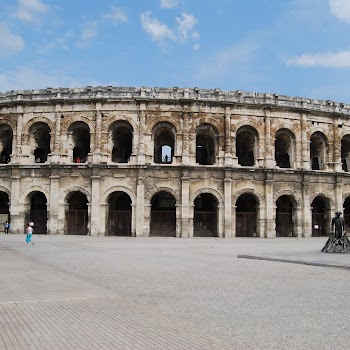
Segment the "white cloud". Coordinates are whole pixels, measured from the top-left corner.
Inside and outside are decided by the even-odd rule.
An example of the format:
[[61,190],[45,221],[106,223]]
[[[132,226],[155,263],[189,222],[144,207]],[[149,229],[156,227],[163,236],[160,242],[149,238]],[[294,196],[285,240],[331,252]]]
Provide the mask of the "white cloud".
[[143,28],[151,37],[155,41],[159,44],[164,44],[166,40],[170,40],[174,42],[186,42],[190,37],[194,42],[194,48],[198,50],[199,46],[196,41],[197,41],[199,37],[199,33],[193,30],[198,21],[193,15],[186,13],[182,13],[180,17],[176,17],[175,20],[176,24],[174,28],[170,28],[167,24],[163,23],[156,18],[152,16],[151,10],[141,14],[141,23]]
[[178,6],[179,2],[179,0],[161,0],[160,3],[160,7],[163,8],[167,8],[171,9],[172,8],[176,8]]
[[19,36],[12,33],[10,31],[6,25],[7,24],[1,23],[0,24],[0,58],[3,57],[7,57],[17,53],[24,49],[24,43],[23,39]]
[[143,28],[151,37],[154,41],[161,43],[166,39],[176,40],[175,36],[173,32],[166,24],[162,23],[158,20],[156,18],[152,17],[151,11],[147,11],[147,12],[141,14],[141,23]]
[[329,0],[329,2],[330,12],[341,21],[343,21],[347,23],[350,23],[350,1],[348,0]]
[[104,16],[104,18],[111,20],[114,24],[123,23],[127,23],[128,21],[128,19],[123,9],[116,7],[112,7],[112,9],[109,13]]
[[18,0],[18,4],[17,9],[14,15],[16,17],[22,20],[30,22],[35,22],[38,20],[39,16],[47,12],[49,7],[40,0]]
[[[185,13],[182,13],[181,16],[176,18],[178,37],[179,39],[184,41],[188,39],[188,36],[198,22],[198,21],[193,15]],[[198,32],[197,35],[198,37]]]
[[304,54],[299,56],[293,57],[287,60],[287,64],[296,66],[311,67],[315,67],[338,68],[350,68],[350,51],[342,51],[338,52],[331,52],[311,54]]
[[91,41],[93,39],[97,36],[97,22],[95,21],[91,21],[93,22],[89,22],[82,31],[80,36],[80,40],[77,43],[77,47],[82,48],[86,47]]

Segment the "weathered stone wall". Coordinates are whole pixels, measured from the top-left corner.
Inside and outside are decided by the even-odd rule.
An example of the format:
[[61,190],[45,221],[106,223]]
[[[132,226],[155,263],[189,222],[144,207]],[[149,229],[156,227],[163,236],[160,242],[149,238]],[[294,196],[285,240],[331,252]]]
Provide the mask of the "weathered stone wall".
[[[317,196],[324,200],[329,220],[335,211],[343,208],[350,193],[349,173],[342,169],[342,140],[350,136],[350,106],[330,101],[320,101],[303,98],[240,92],[224,92],[217,90],[93,87],[79,89],[53,89],[9,92],[0,95],[0,125],[8,125],[13,133],[11,161],[0,165],[0,191],[9,194],[9,208],[13,232],[23,232],[27,213],[30,209],[31,195],[35,192],[42,192],[47,200],[47,231],[51,234],[65,234],[67,229],[66,211],[70,194],[76,191],[84,194],[88,202],[88,232],[92,235],[105,235],[107,230],[108,198],[115,192],[125,192],[131,200],[131,235],[146,236],[150,235],[152,198],[162,191],[171,194],[176,202],[176,237],[194,236],[195,199],[202,194],[209,194],[215,199],[217,214],[216,225],[218,237],[235,237],[237,228],[236,206],[238,198],[245,193],[256,199],[256,234],[262,237],[276,237],[276,202],[282,196],[289,197],[293,207],[293,236],[311,236],[313,223],[311,204]],[[132,151],[127,163],[112,162],[111,127],[121,120],[132,128]],[[173,162],[156,164],[154,159],[155,133],[161,123],[169,124],[174,135]],[[215,162],[211,166],[196,163],[196,136],[203,126],[208,134],[213,133]],[[88,126],[90,150],[85,163],[73,163],[74,136],[72,126],[78,122]],[[50,154],[45,162],[37,163],[33,152],[36,146],[35,125],[47,125],[50,131]],[[237,152],[237,138],[241,132],[250,133],[254,139],[254,165],[242,167]],[[290,168],[277,167],[275,156],[275,137],[282,132],[290,138]],[[312,170],[310,164],[310,141],[314,135],[322,135],[315,143],[321,150],[322,166],[321,170]]]

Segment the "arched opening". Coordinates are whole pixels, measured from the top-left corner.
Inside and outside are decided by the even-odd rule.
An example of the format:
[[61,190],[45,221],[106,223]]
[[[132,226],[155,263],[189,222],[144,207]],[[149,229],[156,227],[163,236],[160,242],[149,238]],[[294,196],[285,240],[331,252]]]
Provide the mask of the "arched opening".
[[154,145],[154,163],[172,163],[174,154],[175,144],[175,133],[176,135],[175,128],[169,123],[165,122],[161,122],[156,125],[153,129]]
[[310,143],[310,155],[311,169],[314,170],[321,170],[325,169],[325,163],[327,148],[327,141],[325,135],[320,132],[316,132],[311,136]]
[[350,171],[350,135],[347,135],[343,137],[341,143],[341,155],[342,167],[343,171],[348,172]]
[[109,196],[108,203],[108,213],[107,230],[107,234],[111,236],[131,236],[131,217],[132,213],[131,200],[128,194],[118,191],[113,193]]
[[196,163],[203,165],[211,165],[215,164],[216,158],[216,153],[218,133],[216,129],[211,125],[206,123],[201,125],[197,128],[196,137]]
[[0,224],[3,229],[4,225],[4,224],[7,220],[8,224],[10,221],[10,216],[9,205],[10,205],[9,201],[9,197],[7,193],[2,191],[0,191]]
[[242,166],[255,166],[255,155],[257,144],[258,139],[258,135],[255,129],[245,126],[240,128],[237,132],[236,139],[236,155],[238,159],[238,163]]
[[345,199],[343,207],[344,209],[344,217],[345,227],[345,231],[350,232],[350,196]]
[[34,222],[34,234],[47,234],[47,217],[48,219],[47,210],[47,198],[42,192],[36,191],[30,194],[30,209],[26,216],[25,227],[30,222]]
[[87,158],[90,151],[90,130],[88,125],[84,122],[78,121],[71,124],[68,130],[69,134],[69,143],[72,150],[73,148],[73,162],[78,163],[83,163],[87,162]]
[[275,140],[275,155],[276,165],[281,168],[291,168],[293,163],[293,151],[294,141],[292,136],[289,130],[283,129],[277,132]]
[[313,201],[311,205],[312,207],[312,236],[314,237],[325,236],[329,236],[330,222],[330,207],[328,201],[320,196],[317,196]]
[[195,198],[194,205],[194,237],[217,237],[217,226],[218,204],[217,199],[212,194],[206,193],[202,193]]
[[51,153],[50,146],[50,141],[51,137],[50,134],[51,130],[47,124],[43,122],[39,122],[32,125],[29,130],[30,136],[30,148],[33,152],[35,163],[46,163],[49,153]]
[[151,201],[151,215],[150,232],[150,236],[157,236],[176,237],[176,208],[175,206],[176,202],[174,197],[170,194],[163,191],[155,195],[154,195]]
[[293,203],[293,199],[287,195],[283,195],[277,199],[276,204],[276,237],[295,237],[294,223],[293,216],[295,211],[295,207]]
[[12,148],[13,132],[11,128],[6,124],[0,124],[0,164],[6,164],[10,162],[11,160]]
[[236,237],[258,237],[257,226],[257,209],[258,203],[255,197],[251,194],[247,193],[240,195],[236,202]]
[[117,121],[110,126],[109,131],[112,149],[112,162],[119,163],[128,163],[130,159],[132,152],[133,134],[133,130],[131,125],[124,121]]
[[88,235],[88,201],[86,195],[79,191],[75,191],[70,194],[67,200],[68,208],[66,212],[67,228],[67,234],[72,235]]

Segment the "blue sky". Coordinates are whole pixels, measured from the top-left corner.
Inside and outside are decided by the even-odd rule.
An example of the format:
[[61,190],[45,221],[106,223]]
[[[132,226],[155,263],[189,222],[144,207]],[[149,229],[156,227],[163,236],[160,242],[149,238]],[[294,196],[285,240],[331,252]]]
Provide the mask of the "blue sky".
[[239,90],[254,92],[265,92],[350,103],[350,0],[118,0],[0,0],[0,92],[51,87],[75,87],[103,85],[126,86],[219,88],[224,91]]

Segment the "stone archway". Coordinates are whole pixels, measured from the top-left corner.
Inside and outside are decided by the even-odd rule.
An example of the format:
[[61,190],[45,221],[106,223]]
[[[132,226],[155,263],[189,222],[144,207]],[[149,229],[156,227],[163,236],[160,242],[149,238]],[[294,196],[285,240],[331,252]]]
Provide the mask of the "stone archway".
[[108,198],[108,215],[107,220],[106,235],[111,236],[131,236],[132,214],[132,201],[130,197],[126,192],[117,191],[110,194]]
[[153,196],[151,202],[151,213],[150,232],[150,236],[176,237],[176,201],[173,195],[165,191],[161,191]]
[[318,196],[313,199],[311,206],[312,208],[312,236],[314,237],[325,236],[329,236],[330,222],[330,206],[329,201],[325,198],[321,196]]
[[213,194],[209,193],[200,193],[194,201],[194,229],[193,233],[194,237],[218,237],[218,202],[216,198]]
[[66,234],[71,235],[88,235],[88,200],[85,194],[79,191],[75,191],[70,193],[69,193],[66,199],[67,204],[66,217]]
[[47,222],[48,218],[47,207],[47,198],[45,194],[39,191],[35,191],[28,195],[29,203],[28,201],[29,207],[29,211],[26,212],[25,223],[25,227],[29,222],[33,222],[34,234],[47,234]]
[[236,202],[236,237],[256,237],[260,234],[257,229],[257,221],[258,223],[257,211],[258,201],[254,195],[250,193],[242,193],[238,198]]

